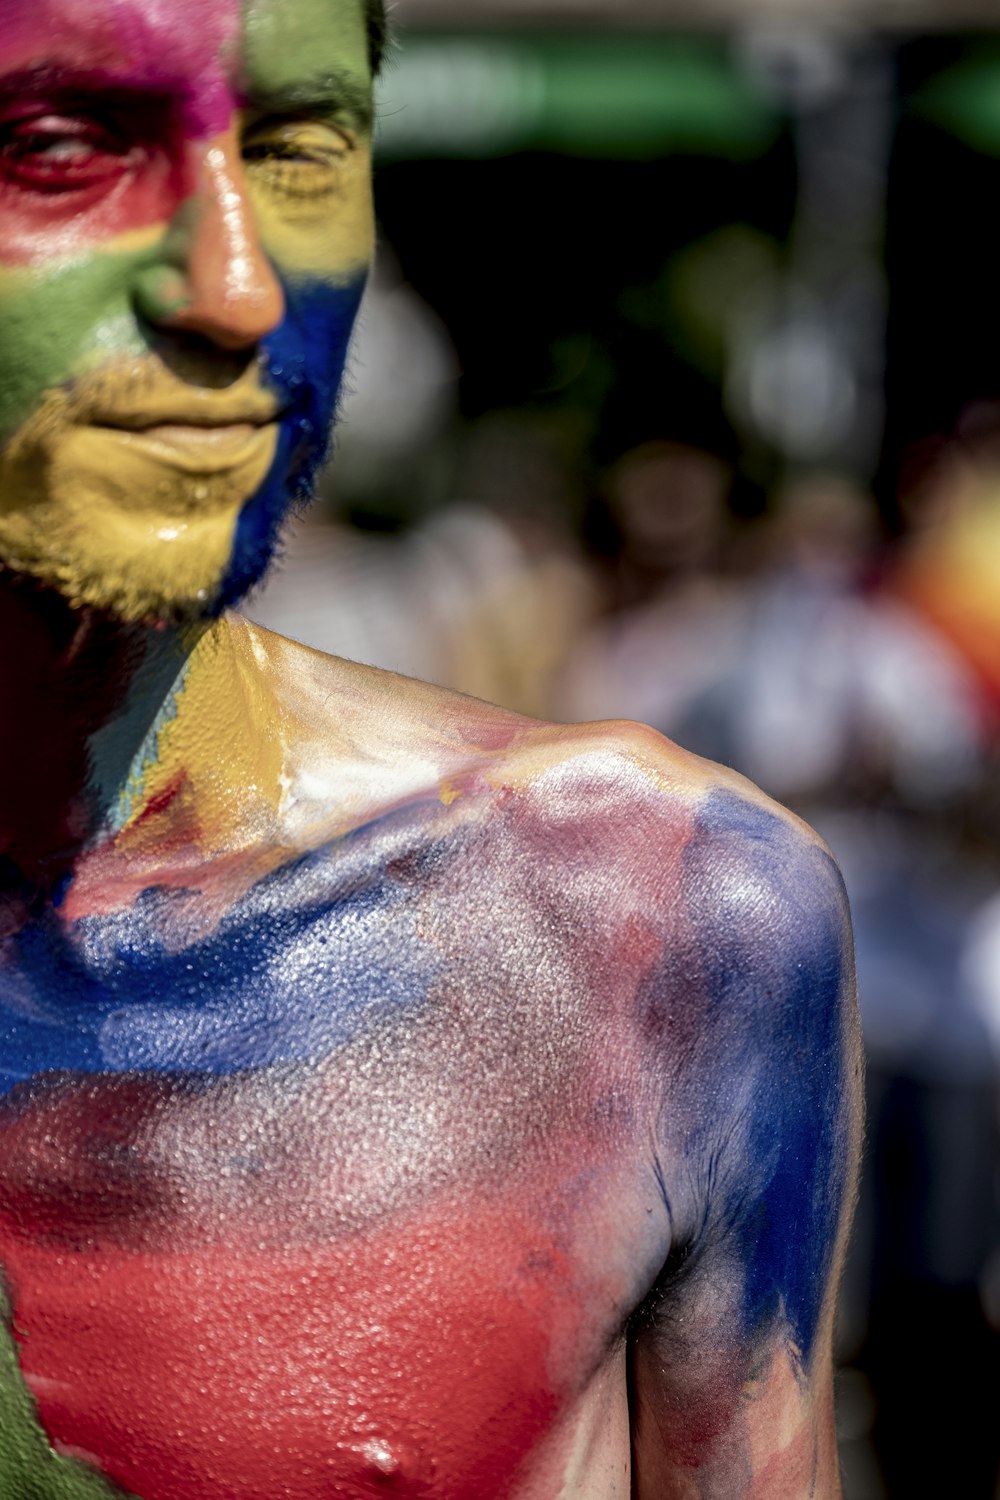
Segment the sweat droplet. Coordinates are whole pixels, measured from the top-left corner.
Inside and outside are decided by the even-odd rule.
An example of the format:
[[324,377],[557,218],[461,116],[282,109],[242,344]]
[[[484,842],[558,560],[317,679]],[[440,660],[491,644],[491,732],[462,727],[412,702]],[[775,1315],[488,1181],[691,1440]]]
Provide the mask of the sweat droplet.
[[202,502],[208,499],[209,493],[208,486],[201,484],[195,486],[193,493],[196,501]]

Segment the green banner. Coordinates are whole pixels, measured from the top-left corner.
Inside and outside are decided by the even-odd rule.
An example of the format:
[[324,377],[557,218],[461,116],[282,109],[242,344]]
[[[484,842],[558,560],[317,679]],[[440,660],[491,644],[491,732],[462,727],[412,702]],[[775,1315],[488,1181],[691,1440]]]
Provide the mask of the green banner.
[[379,153],[384,160],[423,157],[490,157],[520,150],[544,150],[585,157],[642,159],[680,152],[751,159],[766,149],[778,131],[778,118],[741,72],[722,41],[629,34],[559,35],[468,33],[407,36],[379,86]]

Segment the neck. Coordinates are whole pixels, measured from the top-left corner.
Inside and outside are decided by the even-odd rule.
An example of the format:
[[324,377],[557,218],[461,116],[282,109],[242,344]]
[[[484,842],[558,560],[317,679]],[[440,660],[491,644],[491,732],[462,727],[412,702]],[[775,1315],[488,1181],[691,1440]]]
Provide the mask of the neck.
[[75,609],[54,591],[0,568],[0,703],[5,730],[0,755],[0,897],[32,907],[53,897],[71,876],[83,852],[103,837],[110,836],[143,798],[144,767],[155,763],[156,728],[170,704],[201,632],[148,625],[125,625],[91,609]]

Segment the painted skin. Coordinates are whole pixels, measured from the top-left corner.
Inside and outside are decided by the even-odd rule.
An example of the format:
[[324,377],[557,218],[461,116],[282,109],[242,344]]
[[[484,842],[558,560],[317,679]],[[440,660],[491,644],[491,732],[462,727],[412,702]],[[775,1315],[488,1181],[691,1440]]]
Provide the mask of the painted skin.
[[362,1500],[366,1496],[602,1500],[612,1497],[829,1497],[838,1493],[831,1413],[830,1318],[857,1152],[857,1057],[849,933],[839,876],[816,839],[745,784],[632,725],[558,729],[292,646],[222,611],[265,565],[279,524],[321,456],[370,243],[366,45],[357,0],[252,0],[243,13],[210,0],[1,0],[0,307],[7,361],[0,371],[0,633],[20,646],[0,667],[0,698],[27,732],[8,748],[0,806],[0,1256],[9,1314],[0,1343],[0,1491],[7,1500]]
[[[6,101],[0,111],[5,168],[0,184],[0,295],[8,360],[0,393],[0,554],[10,565],[56,585],[70,599],[112,609],[125,618],[198,613],[241,594],[266,561],[291,497],[304,494],[324,446],[371,247],[368,78],[362,22],[354,9],[327,28],[320,0],[298,7],[298,22],[276,46],[276,21],[267,7],[252,7],[243,27],[247,96],[228,87],[218,59],[240,54],[240,16],[233,7],[188,3],[98,6],[94,20],[71,28],[53,57],[48,40],[80,6],[7,0],[1,8]],[[246,356],[260,342],[263,363]]]

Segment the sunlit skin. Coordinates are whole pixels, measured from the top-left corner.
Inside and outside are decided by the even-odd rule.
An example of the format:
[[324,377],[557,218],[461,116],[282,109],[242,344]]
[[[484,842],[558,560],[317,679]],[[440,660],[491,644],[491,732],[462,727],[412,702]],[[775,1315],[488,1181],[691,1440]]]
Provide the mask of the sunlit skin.
[[358,0],[0,0],[0,692],[5,724],[0,809],[0,1496],[14,1500],[359,1500],[388,1493],[427,1500],[828,1499],[839,1494],[832,1422],[830,1324],[858,1153],[857,1043],[849,927],[838,872],[815,837],[746,784],[633,725],[552,726],[303,649],[249,625],[230,608],[260,574],[323,456],[371,245],[371,58]]

